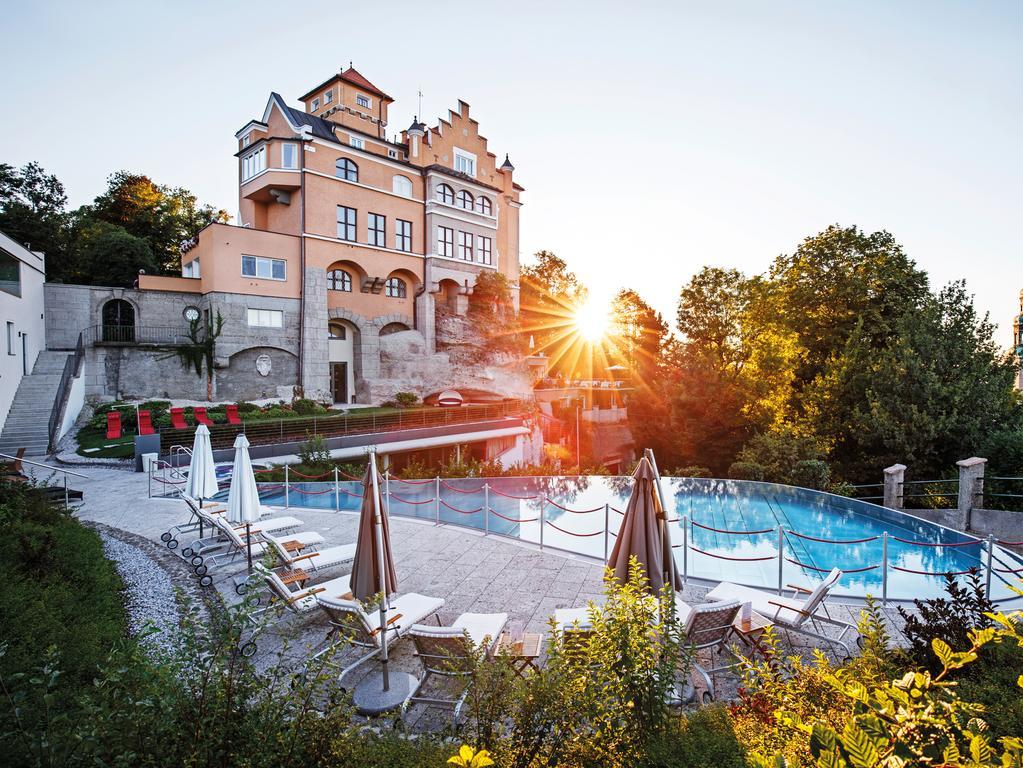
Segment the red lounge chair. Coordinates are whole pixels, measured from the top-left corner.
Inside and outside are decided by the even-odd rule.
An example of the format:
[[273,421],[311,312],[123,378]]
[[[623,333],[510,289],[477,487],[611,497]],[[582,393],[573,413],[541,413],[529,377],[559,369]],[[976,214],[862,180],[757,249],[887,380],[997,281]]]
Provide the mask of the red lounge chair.
[[185,420],[184,413],[184,408],[170,408],[171,426],[175,429],[186,429],[188,426]]
[[197,424],[203,424],[209,427],[213,425],[213,422],[207,415],[205,407],[195,407],[193,411],[194,417]]
[[150,411],[146,410],[138,410],[138,435],[146,435],[153,434],[155,431],[152,425]]
[[107,413],[107,426],[106,439],[119,439],[121,436],[121,415],[119,411],[111,411]]
[[238,413],[238,405],[226,405],[226,414],[228,422],[233,425],[240,425],[242,422]]

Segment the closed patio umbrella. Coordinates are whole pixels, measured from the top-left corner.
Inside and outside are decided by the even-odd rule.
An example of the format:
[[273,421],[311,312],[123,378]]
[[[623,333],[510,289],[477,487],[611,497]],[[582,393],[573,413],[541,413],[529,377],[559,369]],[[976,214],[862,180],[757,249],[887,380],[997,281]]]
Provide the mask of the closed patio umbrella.
[[[199,425],[195,432],[188,476],[184,488],[184,493],[198,500],[200,508],[205,500],[214,497],[219,489],[212,449],[209,429],[204,425]],[[200,538],[203,533],[202,521],[200,518]]]
[[250,572],[252,567],[251,544],[251,523],[260,520],[260,501],[249,452],[249,442],[244,434],[238,434],[234,444],[235,452],[234,463],[228,497],[227,516],[228,522],[246,525],[246,542],[248,566]]
[[651,592],[656,593],[667,583],[675,590],[682,590],[682,583],[673,556],[670,533],[658,486],[657,472],[649,459],[645,455],[640,461],[634,473],[634,485],[616,541],[608,560],[608,567],[612,569],[619,583],[627,582],[630,556],[635,556],[646,574]]
[[381,633],[381,673],[369,676],[356,687],[352,698],[358,712],[368,715],[379,714],[399,706],[411,695],[418,681],[413,675],[399,672],[393,675],[389,671],[388,648],[388,623],[389,597],[397,590],[397,579],[391,551],[388,518],[381,498],[375,453],[371,453],[363,483],[363,498],[355,553],[350,580],[351,591],[355,599],[365,601],[382,593],[378,608]]

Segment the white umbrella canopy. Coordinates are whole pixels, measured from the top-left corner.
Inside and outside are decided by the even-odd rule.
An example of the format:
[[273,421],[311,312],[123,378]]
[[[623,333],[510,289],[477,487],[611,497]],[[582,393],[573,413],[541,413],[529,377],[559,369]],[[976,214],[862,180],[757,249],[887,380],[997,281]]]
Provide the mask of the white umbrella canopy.
[[213,498],[218,493],[218,484],[209,431],[205,425],[199,425],[195,432],[188,476],[184,490],[185,494],[200,500]]
[[239,434],[234,444],[235,456],[228,498],[227,518],[231,523],[246,524],[246,542],[248,566],[251,571],[251,537],[250,524],[260,519],[260,499],[249,453],[249,442],[244,434]]

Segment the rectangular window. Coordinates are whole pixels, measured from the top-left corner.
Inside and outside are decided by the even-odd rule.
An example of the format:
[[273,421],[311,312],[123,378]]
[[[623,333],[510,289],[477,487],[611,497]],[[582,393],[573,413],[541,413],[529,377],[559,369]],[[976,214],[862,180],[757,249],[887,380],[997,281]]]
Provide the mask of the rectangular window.
[[188,278],[201,278],[200,265],[200,259],[196,258],[182,266],[182,276]]
[[297,169],[298,165],[298,145],[294,143],[288,142],[281,145],[281,167],[287,169]]
[[374,245],[382,247],[386,247],[386,217],[380,214],[370,213],[368,216],[368,241],[370,245]]
[[11,254],[4,251],[0,250],[0,290],[20,298],[21,294],[20,272],[21,262]]
[[324,104],[330,104],[333,100],[333,90],[329,90],[323,94],[323,100]]
[[441,226],[438,229],[438,255],[454,258],[454,229]]
[[350,136],[349,142],[351,146],[360,149],[365,149],[365,144],[364,139],[354,136]]
[[251,135],[247,135],[242,139],[243,147],[247,147],[249,146],[251,141]]
[[455,148],[454,151],[454,171],[472,176],[476,176],[476,156]]
[[314,99],[312,102],[312,111],[315,111],[319,109],[320,104],[319,99]]
[[473,250],[473,234],[466,232],[459,232],[459,257],[464,260],[470,261],[474,261]]
[[412,252],[412,222],[404,220],[397,219],[395,231],[395,248],[401,251]]
[[262,171],[266,169],[266,145],[258,147],[258,149],[242,158],[242,178],[243,182],[251,178]]
[[397,150],[392,149],[388,149],[388,157],[393,159],[397,159],[398,158],[398,154]]
[[246,277],[286,281],[286,261],[282,259],[242,255],[242,275]]
[[479,236],[478,259],[479,263],[490,265],[493,263],[492,258],[492,242],[491,237]]
[[15,336],[14,323],[7,320],[6,327],[7,355],[16,355],[14,341]]
[[356,241],[356,221],[357,211],[353,208],[342,206],[337,206],[337,235],[339,239],[349,241]]
[[371,108],[372,104],[371,99],[367,96],[361,94],[357,94],[356,98],[356,102],[358,106],[365,108]]
[[247,311],[248,326],[253,327],[283,328],[283,311],[279,310],[254,309],[250,308]]

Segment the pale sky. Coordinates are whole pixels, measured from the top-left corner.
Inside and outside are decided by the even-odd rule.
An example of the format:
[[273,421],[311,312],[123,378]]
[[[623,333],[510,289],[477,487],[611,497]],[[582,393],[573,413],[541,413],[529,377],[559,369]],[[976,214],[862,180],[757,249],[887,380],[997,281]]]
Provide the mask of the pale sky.
[[599,297],[632,286],[673,321],[678,289],[704,263],[762,273],[773,258],[831,223],[890,230],[939,286],[961,276],[1000,327],[999,341],[1007,347],[1022,281],[1023,2],[578,2],[284,2],[2,2],[0,162],[38,161],[66,184],[72,206],[85,203],[102,190],[108,173],[123,168],[193,191],[203,200],[235,212],[237,193],[234,131],[260,114],[272,89],[291,102],[349,62],[397,101],[391,108],[389,134],[409,125],[423,89],[423,117],[431,125],[461,98],[469,102],[493,153],[510,153],[523,193],[521,256],[546,248],[562,256]]

